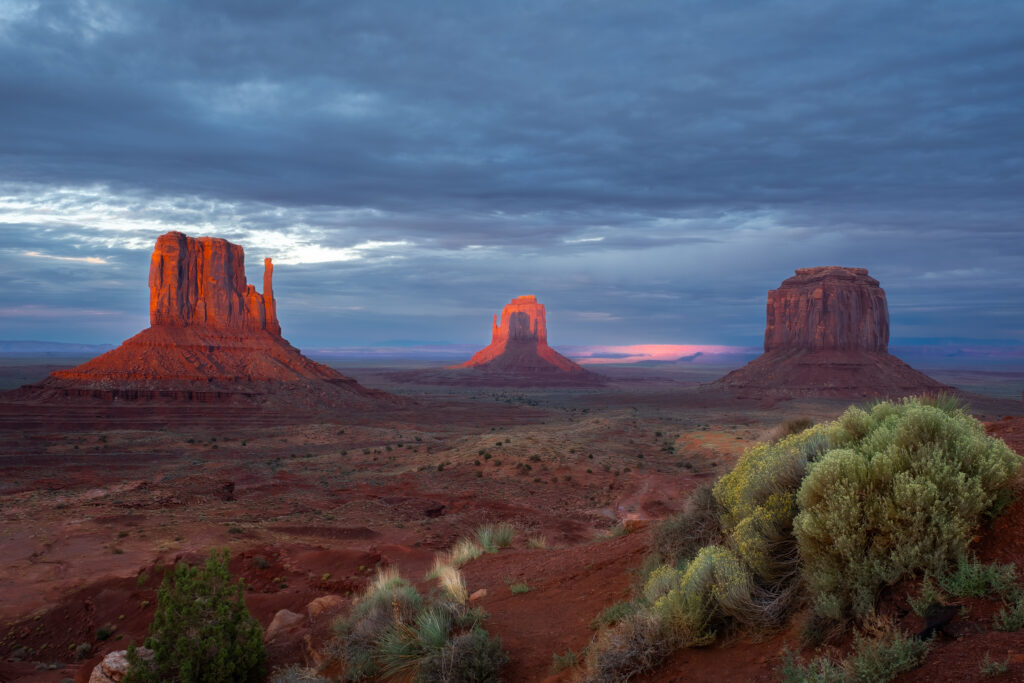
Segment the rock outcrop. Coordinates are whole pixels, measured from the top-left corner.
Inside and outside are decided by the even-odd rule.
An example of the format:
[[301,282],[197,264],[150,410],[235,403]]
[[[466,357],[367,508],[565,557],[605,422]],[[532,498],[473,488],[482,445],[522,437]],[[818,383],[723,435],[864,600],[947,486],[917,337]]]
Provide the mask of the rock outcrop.
[[877,280],[869,276],[867,269],[835,267],[797,268],[795,276],[784,281],[778,289],[769,291],[764,348],[767,353],[776,350],[837,351],[852,350],[856,351],[887,352],[889,337],[889,318],[885,294]]
[[496,314],[492,323],[492,339],[489,345],[476,353],[470,360],[455,367],[489,374],[496,379],[500,377],[514,382],[517,377],[563,383],[567,380],[571,382],[592,383],[600,382],[601,378],[560,354],[548,346],[545,307],[532,295],[516,297],[504,307],[500,317]]
[[[87,683],[119,683],[127,676],[129,667],[126,649],[108,653],[93,669]],[[139,646],[138,651],[140,658],[144,661],[151,660],[154,654],[152,650]]]
[[272,288],[272,262],[268,257],[264,263],[264,293],[260,294],[253,285],[246,285],[243,248],[223,239],[207,237],[191,238],[179,232],[169,232],[159,237],[151,259],[149,280],[150,294],[150,318],[152,326],[185,327],[200,327],[229,331],[252,331],[265,330],[277,336],[281,335]]
[[218,402],[231,401],[262,402],[272,394],[287,394],[289,401],[319,406],[367,404],[394,398],[366,388],[335,370],[306,357],[282,338],[272,287],[273,266],[269,258],[264,261],[264,292],[246,283],[243,248],[218,237],[191,238],[177,231],[159,236],[150,264],[150,326],[115,349],[74,368],[54,372],[40,385],[23,388],[20,393],[65,398],[90,398],[124,401],[148,399]]
[[812,395],[847,397],[892,396],[955,391],[910,367],[888,353],[889,317],[885,292],[866,269],[828,266],[801,269],[768,294],[764,354],[748,364],[718,380],[713,385],[736,390],[742,395],[757,397]]

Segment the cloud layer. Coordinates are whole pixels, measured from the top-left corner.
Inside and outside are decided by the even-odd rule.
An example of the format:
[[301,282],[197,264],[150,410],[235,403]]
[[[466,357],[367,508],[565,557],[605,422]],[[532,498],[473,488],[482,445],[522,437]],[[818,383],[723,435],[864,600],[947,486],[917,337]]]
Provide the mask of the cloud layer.
[[307,2],[0,2],[0,237],[2,337],[114,342],[145,326],[148,255],[156,235],[169,229],[227,237],[244,245],[252,265],[268,254],[281,264],[274,283],[286,337],[311,346],[487,341],[490,316],[515,294],[534,293],[548,306],[551,340],[557,344],[757,344],[763,328],[765,293],[799,267],[830,264],[867,266],[888,291],[894,339],[957,337],[1024,341],[1024,198],[1024,136],[1021,132],[1024,6],[1015,3],[838,1],[702,2]]

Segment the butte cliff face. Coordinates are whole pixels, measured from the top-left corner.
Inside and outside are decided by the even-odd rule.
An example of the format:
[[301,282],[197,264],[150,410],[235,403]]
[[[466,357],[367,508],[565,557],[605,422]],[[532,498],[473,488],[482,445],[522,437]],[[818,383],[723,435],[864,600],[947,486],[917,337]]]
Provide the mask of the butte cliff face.
[[784,281],[778,289],[768,291],[767,318],[764,347],[765,351],[796,349],[810,351],[854,351],[887,352],[889,336],[889,319],[886,297],[877,280],[869,276],[864,268],[815,267],[796,270],[796,275]]
[[177,231],[159,236],[151,260],[149,280],[151,326],[113,350],[72,369],[54,372],[43,384],[28,388],[37,394],[60,397],[86,397],[113,400],[159,399],[221,402],[235,400],[262,402],[276,393],[304,406],[352,405],[391,399],[385,393],[369,390],[327,366],[308,359],[281,337],[272,285],[273,267],[270,258],[264,261],[264,288],[262,294],[246,282],[243,247],[218,238],[191,238]]
[[801,269],[768,294],[764,354],[747,365],[718,380],[714,385],[738,390],[743,395],[756,396],[818,395],[847,397],[892,396],[953,390],[917,371],[888,353],[889,317],[885,292],[866,269],[827,266]]
[[170,232],[158,238],[151,260],[149,280],[150,294],[150,317],[152,326],[199,327],[237,332],[265,330],[277,336],[281,335],[272,288],[273,264],[268,257],[264,263],[264,292],[260,294],[253,285],[246,285],[243,248],[222,239],[208,237],[192,238],[178,232]]
[[470,369],[502,376],[512,382],[518,377],[533,381],[550,380],[557,383],[567,380],[588,383],[600,382],[600,378],[547,346],[546,308],[532,295],[516,297],[505,306],[500,316],[495,315],[492,325],[492,339],[489,345],[475,354],[470,360],[456,367]]

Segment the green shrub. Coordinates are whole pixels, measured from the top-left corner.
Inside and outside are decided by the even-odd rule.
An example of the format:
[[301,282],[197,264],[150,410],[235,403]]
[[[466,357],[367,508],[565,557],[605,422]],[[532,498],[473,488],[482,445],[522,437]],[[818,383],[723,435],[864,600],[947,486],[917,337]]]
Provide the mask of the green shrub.
[[930,646],[930,642],[918,640],[887,624],[874,638],[855,633],[852,651],[845,661],[837,663],[825,657],[816,657],[806,664],[787,648],[780,672],[783,683],[884,683],[894,680],[899,674],[913,669],[921,664]]
[[983,598],[991,595],[1008,596],[1016,594],[1019,590],[1016,581],[1016,568],[1012,563],[1004,565],[992,564],[983,564],[974,559],[964,556],[959,558],[955,569],[939,578],[939,584],[947,594],[957,597],[970,597]]
[[499,640],[491,638],[480,626],[486,616],[480,609],[468,609],[465,603],[465,584],[458,571],[449,566],[439,576],[442,590],[425,599],[394,570],[382,570],[353,605],[349,615],[334,624],[337,636],[327,649],[326,665],[342,667],[345,680],[388,678],[422,681],[496,681],[498,671],[507,661]]
[[713,495],[711,485],[706,485],[695,489],[687,501],[686,506],[682,512],[663,521],[653,530],[651,550],[665,563],[675,565],[692,559],[703,546],[722,543],[722,536],[720,518],[722,510],[720,505]]
[[[991,514],[1011,490],[1020,471],[1021,459],[999,440],[986,436],[983,426],[949,399],[912,399],[877,403],[868,410],[853,407],[832,423],[809,426],[778,441],[758,444],[744,452],[734,469],[719,480],[709,492],[695,492],[685,512],[662,525],[654,534],[652,559],[670,562],[641,572],[646,575],[635,613],[601,633],[587,665],[595,680],[612,680],[644,670],[672,647],[705,645],[738,626],[763,630],[780,626],[804,594],[812,601],[805,632],[809,640],[820,641],[836,634],[851,614],[862,621],[873,612],[877,593],[886,585],[925,571],[926,579],[914,609],[924,610],[942,597],[930,577],[937,576],[952,595],[997,592],[1009,597],[1015,574],[1006,567],[986,567],[963,560],[947,575],[952,563],[963,557],[982,515]],[[886,680],[922,658],[925,647],[894,631],[857,642],[858,651],[840,668],[826,660],[791,667],[794,680]],[[1007,629],[1024,627],[1024,597],[997,616],[997,624]]]
[[848,683],[847,673],[842,666],[825,657],[816,657],[806,664],[795,654],[787,648],[784,653],[783,664],[779,672],[783,683]]
[[[729,618],[742,621],[758,607],[752,603],[753,577],[735,554],[727,548],[720,546],[708,546],[700,551],[683,573],[677,585],[653,603],[652,610],[672,640],[680,646],[700,646],[712,643]],[[644,594],[653,595],[650,580]],[[659,574],[654,580],[661,581],[664,577]]]
[[989,652],[986,652],[983,660],[979,666],[979,673],[985,677],[992,677],[1001,675],[1008,672],[1009,668],[1009,657],[1002,661],[995,660],[991,660]]
[[500,680],[499,671],[509,660],[503,649],[500,639],[489,636],[485,630],[477,625],[468,631],[452,637],[441,651],[425,661],[420,669],[418,680],[426,682],[441,681],[453,683],[492,683]]
[[782,437],[784,438],[791,435],[800,433],[813,426],[814,422],[810,418],[802,417],[787,421],[781,425]]
[[934,605],[945,603],[945,597],[942,592],[938,589],[930,574],[926,572],[922,580],[919,596],[915,597],[908,597],[908,602],[913,611],[921,617],[925,617],[930,608]]
[[591,625],[595,630],[613,625],[620,622],[634,613],[638,610],[638,605],[630,601],[619,601],[605,608],[594,620]]
[[806,569],[804,575],[812,594],[836,596],[843,608],[862,618],[872,612],[878,590],[923,569],[941,575],[954,560],[964,555],[981,516],[996,501],[998,492],[1012,487],[1020,468],[1020,458],[1001,441],[987,436],[981,423],[947,402],[935,406],[913,397],[898,403],[880,402],[867,411],[853,407],[828,428],[833,448],[809,465],[797,498],[800,511],[794,521],[794,531]]
[[1024,596],[1018,596],[1014,602],[1001,608],[993,617],[993,627],[997,630],[1001,631],[1014,632],[1024,629]]
[[852,679],[861,683],[885,683],[894,679],[901,673],[914,669],[921,664],[930,647],[930,641],[922,641],[893,628],[882,633],[879,637],[872,639],[856,634],[854,642],[854,654],[846,661],[846,667]]
[[151,662],[144,662],[133,646],[128,653],[130,668],[125,680],[131,683],[174,680],[183,682],[262,681],[265,674],[265,655],[262,638],[262,629],[244,605],[242,581],[233,582],[228,570],[228,552],[211,551],[203,567],[191,567],[181,562],[171,571],[166,572],[158,594],[158,604],[146,643],[154,653]]
[[797,510],[796,495],[809,464],[823,455],[833,442],[833,425],[819,425],[785,438],[778,442],[757,444],[742,455],[734,469],[720,479],[714,488],[714,495],[723,509],[722,527],[730,545],[760,581],[779,590],[793,581],[799,571],[800,559],[792,529]]

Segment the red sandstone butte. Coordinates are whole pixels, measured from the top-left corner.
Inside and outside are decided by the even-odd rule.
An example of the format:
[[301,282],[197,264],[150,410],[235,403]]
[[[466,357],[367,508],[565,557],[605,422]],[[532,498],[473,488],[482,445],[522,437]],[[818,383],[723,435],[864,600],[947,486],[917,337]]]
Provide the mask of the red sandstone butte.
[[545,308],[533,295],[516,297],[504,307],[500,317],[495,314],[492,326],[492,341],[488,346],[478,352],[468,361],[456,368],[471,368],[510,375],[549,375],[553,377],[573,377],[585,381],[597,381],[599,377],[548,347]]
[[744,367],[730,373],[716,382],[716,386],[738,390],[741,395],[763,396],[814,395],[846,397],[891,396],[955,391],[912,368],[888,353],[889,317],[885,292],[866,269],[833,266],[800,269],[768,294],[764,354]]
[[56,371],[40,385],[25,388],[53,397],[87,397],[111,400],[164,399],[201,401],[250,400],[273,393],[289,393],[289,399],[311,406],[363,403],[392,396],[365,388],[330,367],[308,359],[281,337],[272,285],[273,266],[269,258],[264,261],[264,293],[246,283],[243,248],[218,237],[191,238],[177,231],[159,236],[151,260],[149,280],[151,326],[124,342],[121,346],[72,369]]

